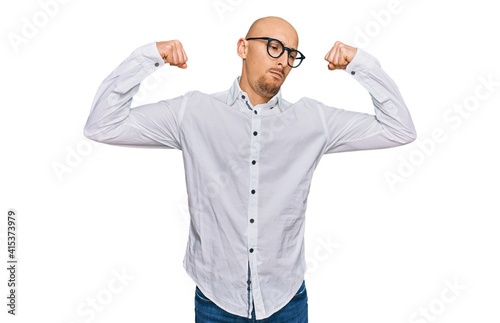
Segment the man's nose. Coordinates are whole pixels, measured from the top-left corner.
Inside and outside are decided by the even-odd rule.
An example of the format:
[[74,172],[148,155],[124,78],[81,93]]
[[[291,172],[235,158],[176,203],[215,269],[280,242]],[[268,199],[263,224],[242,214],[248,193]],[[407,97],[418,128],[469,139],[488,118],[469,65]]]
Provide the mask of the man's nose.
[[281,56],[277,58],[278,64],[281,64],[284,69],[288,64],[288,52],[285,50]]

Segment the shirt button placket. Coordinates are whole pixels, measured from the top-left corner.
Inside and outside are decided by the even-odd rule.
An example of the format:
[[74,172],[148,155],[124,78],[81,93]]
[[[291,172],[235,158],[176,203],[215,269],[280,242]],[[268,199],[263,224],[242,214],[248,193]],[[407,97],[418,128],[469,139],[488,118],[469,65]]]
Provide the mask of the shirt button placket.
[[[248,191],[249,193],[248,198],[249,198],[247,223],[248,227],[248,245],[247,249],[249,260],[251,278],[249,277],[247,282],[248,288],[255,281],[256,277],[254,273],[256,269],[254,260],[258,251],[257,231],[258,225],[258,201],[259,191],[258,187],[259,177],[259,156],[261,140],[261,135],[260,130],[261,124],[260,113],[250,113],[251,123],[250,144],[249,169],[250,178]],[[253,292],[250,299],[253,301]]]

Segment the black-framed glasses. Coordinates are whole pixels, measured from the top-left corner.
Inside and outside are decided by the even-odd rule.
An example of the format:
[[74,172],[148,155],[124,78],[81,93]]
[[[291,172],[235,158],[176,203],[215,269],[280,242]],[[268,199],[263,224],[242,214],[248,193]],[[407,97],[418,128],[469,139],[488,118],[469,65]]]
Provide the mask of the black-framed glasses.
[[283,44],[280,40],[268,37],[252,37],[245,40],[268,40],[267,47],[267,51],[270,56],[274,58],[279,58],[283,54],[285,50],[288,52],[288,65],[293,68],[295,68],[299,66],[305,58],[305,57],[300,51],[286,47]]

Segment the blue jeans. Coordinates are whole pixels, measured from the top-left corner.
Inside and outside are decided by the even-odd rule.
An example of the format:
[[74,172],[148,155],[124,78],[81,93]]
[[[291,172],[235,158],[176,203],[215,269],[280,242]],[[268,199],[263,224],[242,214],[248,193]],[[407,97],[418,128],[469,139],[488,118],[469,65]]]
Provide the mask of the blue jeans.
[[281,309],[266,319],[258,320],[255,319],[255,310],[252,311],[252,319],[235,315],[227,312],[215,304],[202,293],[196,285],[195,294],[195,323],[248,323],[252,322],[263,323],[308,323],[308,314],[307,293],[305,285],[305,281],[304,281],[294,297]]

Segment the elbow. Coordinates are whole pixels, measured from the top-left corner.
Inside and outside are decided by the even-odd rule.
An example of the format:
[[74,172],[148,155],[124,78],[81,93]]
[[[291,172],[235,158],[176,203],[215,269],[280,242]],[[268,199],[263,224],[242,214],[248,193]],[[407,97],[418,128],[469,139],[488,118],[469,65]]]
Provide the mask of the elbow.
[[403,145],[405,145],[411,143],[415,141],[417,137],[417,134],[415,129],[414,129],[408,133],[405,137],[404,142],[403,140]]
[[84,135],[87,139],[89,139],[93,141],[100,142],[97,137],[97,134],[93,133],[91,127],[85,126],[83,131]]
[[409,144],[415,141],[417,137],[416,131],[413,129],[414,130],[409,130],[394,132],[391,133],[390,137],[393,142],[394,142],[394,146],[401,146]]
[[399,146],[406,145],[415,141],[417,137],[417,135],[416,131],[414,127],[409,127],[411,128],[402,128],[396,129],[386,130],[387,137],[392,141],[394,146]]

